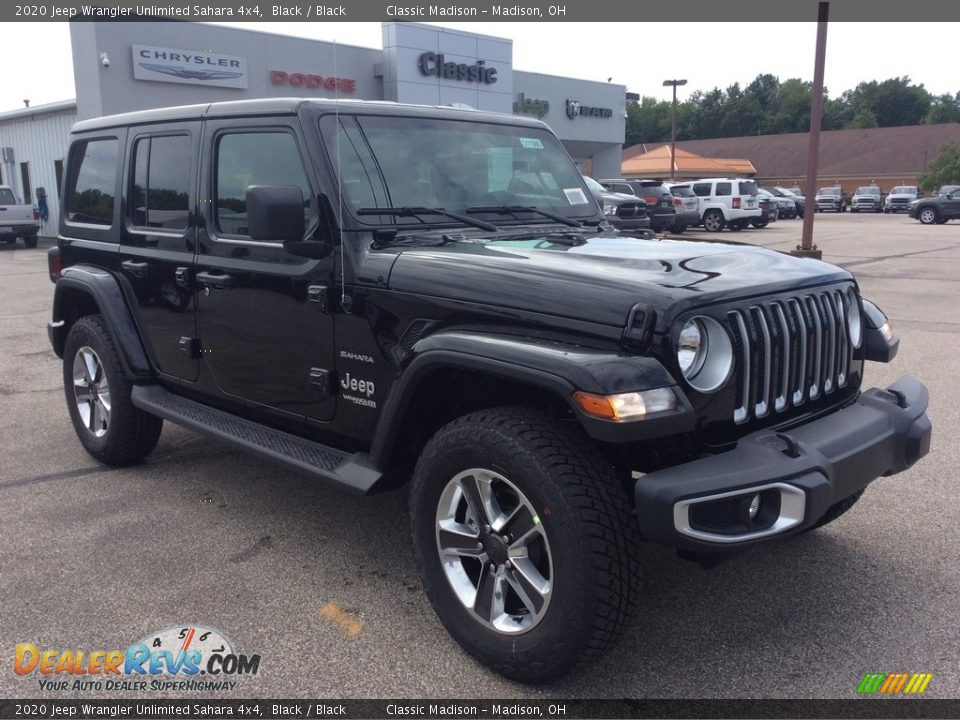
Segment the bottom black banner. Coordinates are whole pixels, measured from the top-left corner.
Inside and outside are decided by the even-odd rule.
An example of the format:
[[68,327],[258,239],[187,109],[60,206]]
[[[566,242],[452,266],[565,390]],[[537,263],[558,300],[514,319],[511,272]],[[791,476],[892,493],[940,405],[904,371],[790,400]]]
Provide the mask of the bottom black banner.
[[612,718],[960,718],[960,700],[885,699],[831,700],[553,700],[547,701],[501,700],[145,700],[0,700],[0,718],[130,718],[134,719],[177,718],[183,720],[218,717],[249,718],[384,718],[444,720],[450,718],[476,719],[481,718],[549,718],[553,719]]

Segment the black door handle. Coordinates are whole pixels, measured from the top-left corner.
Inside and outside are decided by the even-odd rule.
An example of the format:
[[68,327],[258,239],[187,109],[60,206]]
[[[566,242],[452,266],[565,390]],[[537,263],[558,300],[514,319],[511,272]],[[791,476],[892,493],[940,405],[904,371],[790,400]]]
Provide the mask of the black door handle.
[[142,278],[146,276],[150,266],[148,262],[140,262],[129,260],[125,260],[120,263],[122,268],[138,278]]
[[198,272],[195,277],[197,282],[214,288],[219,290],[231,288],[235,286],[235,279],[232,275],[226,274],[218,274],[207,272]]

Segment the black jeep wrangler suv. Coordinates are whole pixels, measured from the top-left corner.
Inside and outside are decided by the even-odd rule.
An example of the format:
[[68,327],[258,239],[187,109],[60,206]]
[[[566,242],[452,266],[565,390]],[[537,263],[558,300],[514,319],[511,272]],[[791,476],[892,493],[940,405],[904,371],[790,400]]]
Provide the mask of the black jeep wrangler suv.
[[364,102],[259,100],[163,109],[79,122],[71,134],[58,244],[48,255],[55,291],[49,337],[62,362],[67,408],[80,441],[93,457],[112,466],[135,463],[154,450],[166,419],[355,493],[374,493],[409,482],[412,547],[427,594],[443,624],[466,650],[504,675],[526,681],[543,681],[602,651],[620,634],[635,601],[639,540],[667,544],[692,557],[708,558],[821,526],[847,511],[873,479],[901,472],[928,452],[927,389],[908,377],[885,389],[861,389],[865,360],[890,361],[899,346],[880,310],[862,297],[851,274],[831,265],[740,244],[664,241],[632,237],[611,228],[558,139],[540,121],[473,111]]

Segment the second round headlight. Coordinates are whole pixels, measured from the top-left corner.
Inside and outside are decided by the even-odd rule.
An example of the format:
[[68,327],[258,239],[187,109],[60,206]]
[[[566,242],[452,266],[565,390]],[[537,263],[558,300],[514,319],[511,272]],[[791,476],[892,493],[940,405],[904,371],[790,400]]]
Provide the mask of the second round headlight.
[[679,334],[677,344],[677,357],[678,365],[686,380],[694,389],[706,393],[719,389],[729,378],[733,368],[733,350],[729,335],[719,323],[711,318],[699,316],[686,321]]

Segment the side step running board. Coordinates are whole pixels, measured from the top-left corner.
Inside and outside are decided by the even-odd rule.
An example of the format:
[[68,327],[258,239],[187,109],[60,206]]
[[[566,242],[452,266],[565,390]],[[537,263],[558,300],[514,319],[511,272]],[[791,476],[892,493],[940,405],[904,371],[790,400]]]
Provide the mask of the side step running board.
[[381,473],[372,466],[367,455],[363,453],[349,454],[327,446],[301,438],[170,393],[165,388],[155,385],[137,385],[132,390],[132,402],[139,409],[195,431],[226,442],[244,450],[326,481],[355,493],[366,494],[381,477]]

